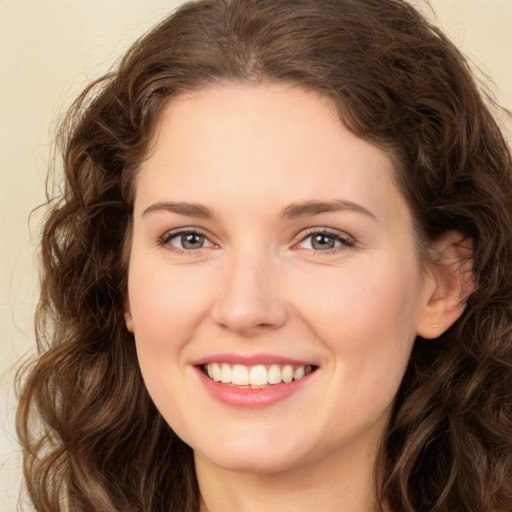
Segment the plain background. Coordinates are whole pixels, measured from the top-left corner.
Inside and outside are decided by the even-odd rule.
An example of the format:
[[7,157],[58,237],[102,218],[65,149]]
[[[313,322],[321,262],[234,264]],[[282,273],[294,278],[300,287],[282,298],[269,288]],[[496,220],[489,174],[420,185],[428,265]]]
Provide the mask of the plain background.
[[[15,399],[13,383],[15,368],[20,360],[33,352],[34,342],[32,318],[37,298],[38,280],[36,258],[41,212],[36,210],[29,221],[30,211],[44,201],[44,186],[54,132],[59,119],[72,100],[87,83],[107,71],[135,39],[183,1],[159,0],[0,0],[0,333],[0,511],[15,511],[20,483],[19,457],[14,430]],[[437,16],[436,21],[479,68],[494,80],[493,90],[502,105],[512,109],[512,0],[431,0]],[[511,140],[512,123],[508,122],[506,129]],[[21,510],[29,510],[28,505],[21,505]]]

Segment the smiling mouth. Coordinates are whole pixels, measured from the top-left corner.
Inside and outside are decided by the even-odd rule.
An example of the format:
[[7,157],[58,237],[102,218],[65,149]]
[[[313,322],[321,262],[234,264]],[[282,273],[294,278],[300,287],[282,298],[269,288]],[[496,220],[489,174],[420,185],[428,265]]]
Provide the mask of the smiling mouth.
[[239,364],[232,365],[228,363],[209,363],[201,366],[202,371],[210,380],[234,387],[239,387],[255,389],[267,388],[273,386],[284,383],[288,383],[299,380],[303,378],[317,369],[317,367],[310,365],[281,365],[277,364],[267,365],[259,365],[247,366]]

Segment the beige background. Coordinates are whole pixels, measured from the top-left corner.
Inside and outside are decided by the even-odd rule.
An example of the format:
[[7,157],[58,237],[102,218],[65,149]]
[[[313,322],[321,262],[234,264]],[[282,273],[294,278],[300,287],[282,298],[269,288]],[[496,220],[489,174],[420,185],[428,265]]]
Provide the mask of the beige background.
[[[107,70],[134,39],[182,1],[155,0],[0,0],[0,318],[1,334],[0,345],[0,511],[15,511],[19,485],[19,462],[13,425],[14,405],[13,378],[16,362],[34,349],[32,319],[37,293],[37,274],[35,262],[38,226],[41,216],[36,211],[29,223],[29,212],[44,200],[44,182],[54,128],[62,112],[84,85]],[[438,17],[437,21],[474,62],[497,83],[494,90],[503,105],[512,109],[512,0],[431,0]],[[512,136],[512,124],[508,123],[507,130]]]

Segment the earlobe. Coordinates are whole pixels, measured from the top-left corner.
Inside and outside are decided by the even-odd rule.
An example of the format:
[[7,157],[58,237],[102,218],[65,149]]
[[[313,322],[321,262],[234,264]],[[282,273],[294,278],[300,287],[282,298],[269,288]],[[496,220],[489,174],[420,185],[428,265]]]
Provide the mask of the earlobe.
[[128,297],[126,297],[124,303],[125,301],[124,308],[124,317],[126,326],[129,332],[132,333],[134,332],[134,326]]
[[417,322],[417,334],[424,338],[431,339],[436,338],[448,329],[461,315],[465,308],[467,299],[474,289],[473,258],[473,244],[470,238],[457,231],[450,231],[443,235],[431,248],[431,259],[425,279],[423,304]]

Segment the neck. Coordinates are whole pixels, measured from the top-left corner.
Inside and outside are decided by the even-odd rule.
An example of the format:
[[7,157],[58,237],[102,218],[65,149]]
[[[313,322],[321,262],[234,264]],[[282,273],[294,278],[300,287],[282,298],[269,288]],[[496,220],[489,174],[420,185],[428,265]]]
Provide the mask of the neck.
[[373,470],[375,449],[365,456],[359,451],[350,456],[346,454],[332,453],[318,461],[309,462],[301,466],[273,473],[254,473],[228,470],[217,466],[200,454],[195,453],[196,469],[201,497],[201,512],[260,512],[264,510],[284,512],[310,512],[316,510],[324,512],[378,512],[374,497]]

